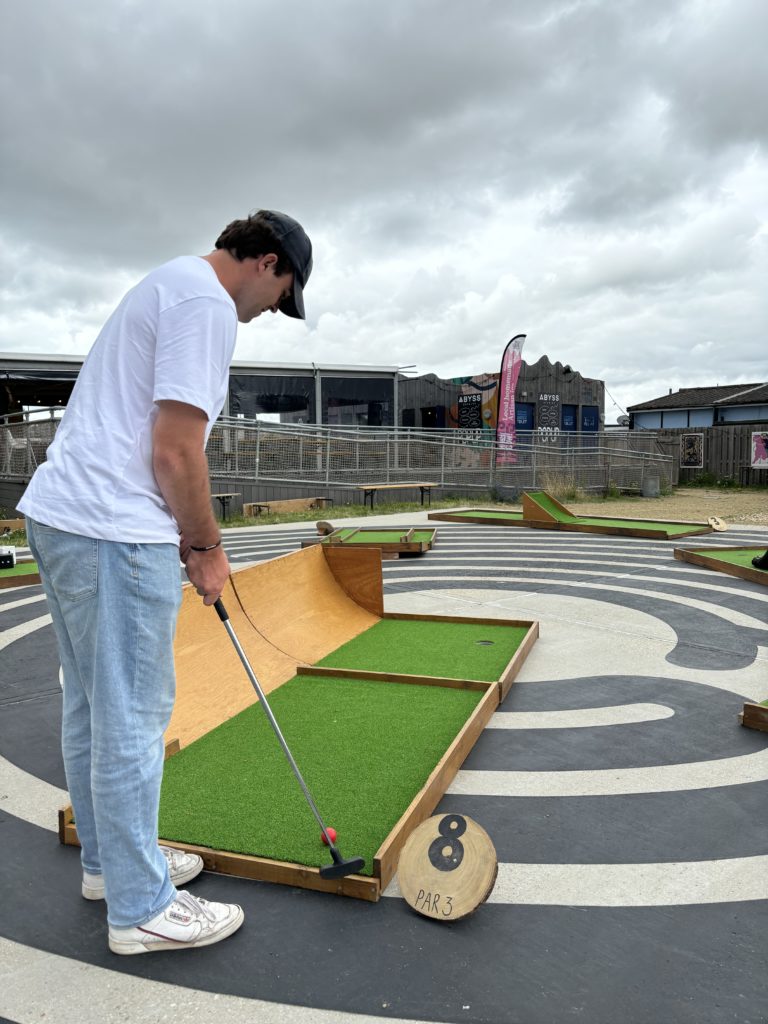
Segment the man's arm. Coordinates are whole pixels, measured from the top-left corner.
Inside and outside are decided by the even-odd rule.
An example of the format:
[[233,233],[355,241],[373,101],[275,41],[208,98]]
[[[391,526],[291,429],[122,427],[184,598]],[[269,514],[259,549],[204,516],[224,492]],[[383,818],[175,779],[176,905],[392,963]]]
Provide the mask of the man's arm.
[[153,428],[153,470],[161,492],[181,530],[181,558],[185,563],[189,579],[204,599],[204,604],[213,604],[220,595],[229,574],[229,563],[222,546],[206,552],[191,551],[191,547],[207,547],[220,541],[220,533],[210,505],[210,483],[204,444],[207,416],[201,409],[181,402],[165,400],[158,402],[159,412]]

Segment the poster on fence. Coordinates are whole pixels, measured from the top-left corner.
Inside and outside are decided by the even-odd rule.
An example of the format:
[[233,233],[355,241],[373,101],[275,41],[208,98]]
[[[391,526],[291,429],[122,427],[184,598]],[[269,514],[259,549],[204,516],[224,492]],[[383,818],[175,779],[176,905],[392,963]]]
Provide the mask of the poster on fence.
[[751,437],[751,467],[755,469],[768,469],[768,432],[752,432]]
[[679,463],[680,468],[703,469],[703,443],[704,435],[701,433],[693,434],[682,434],[680,438],[680,459]]
[[515,389],[522,361],[521,354],[526,335],[521,334],[513,337],[508,343],[503,354],[501,365],[498,394],[498,407],[496,441],[500,450],[497,455],[497,466],[512,465],[517,461],[514,453],[515,435]]

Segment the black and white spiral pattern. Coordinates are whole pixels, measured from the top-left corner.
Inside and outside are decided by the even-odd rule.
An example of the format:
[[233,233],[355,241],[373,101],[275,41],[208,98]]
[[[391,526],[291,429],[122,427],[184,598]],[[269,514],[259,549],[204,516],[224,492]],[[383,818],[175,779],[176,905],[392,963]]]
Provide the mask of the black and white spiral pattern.
[[[768,926],[768,735],[740,728],[736,717],[744,701],[768,698],[768,588],[673,560],[673,542],[440,523],[436,547],[425,556],[382,563],[388,610],[539,620],[542,633],[512,690],[468,758],[438,809],[471,816],[489,832],[499,856],[499,877],[490,901],[465,922],[441,926],[410,913],[393,883],[378,906],[219,876],[204,876],[195,890],[209,898],[242,902],[247,923],[237,938],[186,957],[114,958],[106,949],[103,908],[79,899],[77,855],[55,841],[55,812],[65,793],[58,743],[60,692],[54,639],[39,586],[0,591],[0,825],[3,837],[0,959],[31,973],[60,971],[94,1008],[105,991],[149,1005],[160,998],[228,1020],[346,1021],[348,1013],[411,1020],[673,1024],[731,1021],[752,1024],[768,1019],[765,973]],[[234,566],[292,551],[316,531],[307,525],[228,532],[225,544]],[[690,547],[768,545],[768,530],[759,527],[677,542]],[[39,1019],[40,1006],[25,1002],[13,983],[0,989],[0,1011],[25,1022]]]

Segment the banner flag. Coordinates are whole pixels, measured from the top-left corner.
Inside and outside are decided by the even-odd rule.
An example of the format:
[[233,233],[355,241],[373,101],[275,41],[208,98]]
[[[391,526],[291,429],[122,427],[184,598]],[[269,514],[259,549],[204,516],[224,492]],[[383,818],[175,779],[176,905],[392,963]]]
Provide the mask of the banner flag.
[[520,334],[515,336],[508,342],[502,357],[498,393],[498,406],[496,440],[499,450],[497,454],[497,465],[513,464],[516,460],[514,453],[515,435],[515,390],[522,361],[521,354],[526,335]]

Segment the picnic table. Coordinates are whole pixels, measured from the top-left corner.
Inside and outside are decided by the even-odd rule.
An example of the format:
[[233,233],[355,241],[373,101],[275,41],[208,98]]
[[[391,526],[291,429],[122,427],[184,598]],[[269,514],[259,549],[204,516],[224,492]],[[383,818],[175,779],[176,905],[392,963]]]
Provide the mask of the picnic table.
[[240,496],[240,492],[228,492],[226,493],[220,493],[212,494],[211,497],[218,499],[221,507],[222,514],[222,518],[225,522],[227,519],[227,513],[230,502],[232,498]]
[[433,482],[414,481],[410,482],[384,483],[379,483],[359,485],[356,489],[364,491],[364,506],[370,502],[371,511],[373,508],[375,495],[382,490],[411,489],[419,488],[421,493],[421,505],[424,505],[425,493],[429,499],[429,504],[431,507],[431,490],[440,484]]

